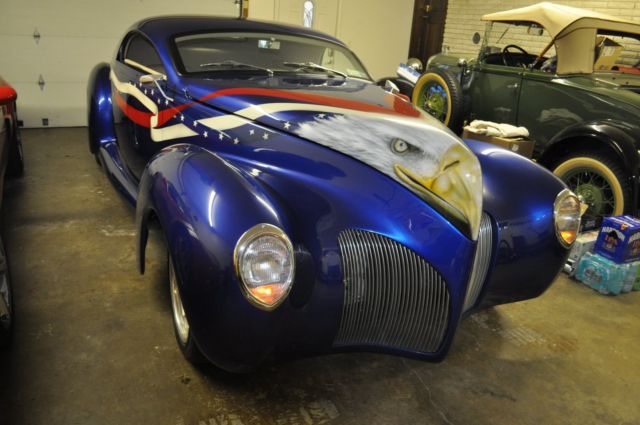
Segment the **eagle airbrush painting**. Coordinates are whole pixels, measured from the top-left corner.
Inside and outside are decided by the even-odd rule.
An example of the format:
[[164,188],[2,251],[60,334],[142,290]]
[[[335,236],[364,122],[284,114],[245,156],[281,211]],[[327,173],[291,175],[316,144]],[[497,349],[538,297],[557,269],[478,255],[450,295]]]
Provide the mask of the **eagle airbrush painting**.
[[178,345],[189,361],[208,361],[228,371],[248,371],[273,358],[351,350],[382,351],[436,360],[446,354],[460,320],[477,309],[538,296],[549,286],[566,259],[580,222],[578,200],[560,181],[533,163],[507,151],[478,142],[463,142],[437,121],[414,108],[406,99],[375,84],[357,57],[335,38],[307,29],[276,24],[224,18],[184,17],[150,18],[133,25],[125,35],[112,62],[96,65],[89,82],[89,147],[114,185],[136,208],[138,267],[143,273],[149,228],[159,228],[166,243],[174,327]]

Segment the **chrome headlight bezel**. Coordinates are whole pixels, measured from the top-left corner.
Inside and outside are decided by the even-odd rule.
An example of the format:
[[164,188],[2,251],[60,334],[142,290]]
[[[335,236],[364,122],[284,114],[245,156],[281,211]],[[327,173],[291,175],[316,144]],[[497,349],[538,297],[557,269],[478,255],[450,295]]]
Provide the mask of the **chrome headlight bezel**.
[[[554,206],[553,210],[554,216],[554,227],[556,236],[561,245],[566,248],[570,248],[576,240],[580,228],[581,218],[580,199],[570,189],[563,189],[557,196],[554,202]],[[564,239],[563,232],[573,232],[573,238],[569,240]],[[567,202],[574,204],[575,211],[570,211],[572,205],[567,205]],[[564,211],[562,209],[570,209]]]
[[[290,240],[284,231],[278,227],[267,223],[262,223],[254,226],[241,235],[236,244],[233,255],[233,259],[234,267],[241,291],[244,296],[251,304],[260,309],[266,311],[271,311],[275,309],[285,301],[293,285],[295,274],[295,258],[293,246]],[[243,272],[243,262],[246,261],[244,257],[250,247],[262,237],[268,237],[279,243],[281,243],[288,254],[290,271],[287,279],[283,282],[276,283],[284,287],[278,297],[274,302],[267,302],[256,295],[251,289],[258,288],[249,282]]]

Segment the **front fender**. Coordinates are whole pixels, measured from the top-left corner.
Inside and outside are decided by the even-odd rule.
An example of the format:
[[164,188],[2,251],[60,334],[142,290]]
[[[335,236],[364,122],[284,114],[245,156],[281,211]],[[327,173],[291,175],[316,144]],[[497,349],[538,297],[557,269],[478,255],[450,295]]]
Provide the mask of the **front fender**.
[[116,140],[114,125],[111,92],[111,84],[109,78],[110,66],[106,63],[100,63],[93,68],[90,75],[87,90],[87,100],[89,143],[90,150],[93,154],[97,154],[100,146]]
[[138,198],[136,220],[139,234],[138,249],[139,267],[143,271],[148,219],[154,214],[160,224],[177,273],[181,295],[194,339],[206,357],[215,364],[227,370],[241,370],[261,362],[273,349],[277,330],[287,308],[283,305],[271,312],[262,311],[251,305],[242,294],[233,265],[233,252],[236,242],[245,231],[258,223],[269,223],[281,228],[290,235],[290,228],[282,206],[256,178],[240,170],[210,151],[191,145],[176,145],[162,151],[151,160],[142,176]]
[[465,141],[479,158],[483,171],[483,208],[495,220],[496,228],[494,236],[493,265],[484,287],[479,306],[483,307],[532,298],[540,295],[548,288],[566,261],[569,251],[560,244],[556,236],[553,210],[556,197],[566,186],[550,172],[527,159],[508,150],[490,144],[469,140]]

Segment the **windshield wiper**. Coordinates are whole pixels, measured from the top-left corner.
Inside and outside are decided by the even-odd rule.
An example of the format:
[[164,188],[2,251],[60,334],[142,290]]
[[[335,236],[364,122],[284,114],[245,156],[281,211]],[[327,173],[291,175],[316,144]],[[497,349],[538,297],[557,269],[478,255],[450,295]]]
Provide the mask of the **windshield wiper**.
[[209,67],[215,67],[238,68],[246,68],[258,70],[266,72],[271,78],[274,74],[273,70],[266,68],[250,64],[243,63],[232,60],[224,60],[226,61],[218,62],[205,63],[198,65],[202,68]]
[[283,62],[283,65],[290,67],[296,67],[300,69],[304,69],[324,71],[338,75],[344,78],[348,78],[347,74],[344,73],[312,62]]

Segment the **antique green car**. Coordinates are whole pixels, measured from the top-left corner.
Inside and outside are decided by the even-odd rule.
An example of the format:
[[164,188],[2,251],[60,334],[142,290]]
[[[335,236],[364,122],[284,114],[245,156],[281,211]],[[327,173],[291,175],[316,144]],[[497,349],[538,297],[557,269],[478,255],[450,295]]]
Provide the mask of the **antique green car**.
[[637,211],[640,156],[640,104],[640,24],[596,12],[548,3],[540,3],[531,6],[485,15],[482,19],[488,22],[479,55],[475,58],[452,54],[441,54],[431,57],[411,93],[413,103],[440,119],[456,132],[460,131],[463,123],[478,119],[527,127],[535,143],[533,158],[551,170],[590,206],[585,218]]

